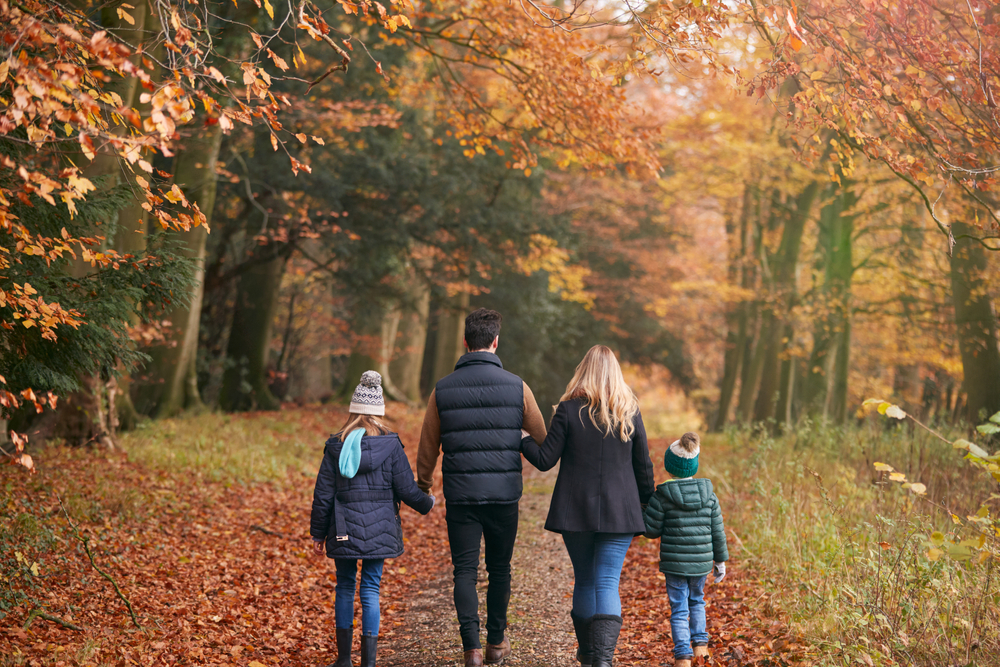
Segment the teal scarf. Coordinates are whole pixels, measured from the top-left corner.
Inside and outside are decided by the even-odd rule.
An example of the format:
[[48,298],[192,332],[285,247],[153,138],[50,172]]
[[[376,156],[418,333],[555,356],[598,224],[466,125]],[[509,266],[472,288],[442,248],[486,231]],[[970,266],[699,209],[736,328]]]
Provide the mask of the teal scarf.
[[359,468],[361,456],[361,440],[366,431],[364,428],[357,428],[350,433],[345,439],[339,459],[339,468],[341,475],[347,478],[353,478],[356,474]]

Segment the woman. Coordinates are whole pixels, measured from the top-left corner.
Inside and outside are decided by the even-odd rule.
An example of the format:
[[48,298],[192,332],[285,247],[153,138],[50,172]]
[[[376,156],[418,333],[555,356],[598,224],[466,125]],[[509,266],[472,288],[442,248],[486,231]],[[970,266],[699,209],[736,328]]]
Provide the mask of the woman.
[[522,440],[522,452],[531,464],[544,472],[562,460],[545,526],[546,530],[561,533],[575,571],[572,618],[579,645],[577,657],[582,666],[610,667],[622,624],[619,581],[625,555],[633,537],[644,532],[643,508],[654,491],[654,477],[644,428],[635,396],[626,384],[614,353],[607,346],[593,346],[579,365],[555,411],[547,437],[539,447],[529,436]]
[[379,597],[384,559],[399,557],[403,552],[403,535],[398,511],[400,500],[425,516],[435,504],[435,498],[419,490],[399,437],[379,418],[386,415],[380,375],[374,371],[365,371],[352,399],[347,421],[341,430],[327,441],[314,492],[310,529],[316,553],[335,559],[337,579],[335,591],[335,619],[338,660],[329,667],[352,667],[351,656],[354,614],[354,600],[358,574],[358,561],[361,561],[360,599],[362,608],[361,667],[375,667],[380,621]]

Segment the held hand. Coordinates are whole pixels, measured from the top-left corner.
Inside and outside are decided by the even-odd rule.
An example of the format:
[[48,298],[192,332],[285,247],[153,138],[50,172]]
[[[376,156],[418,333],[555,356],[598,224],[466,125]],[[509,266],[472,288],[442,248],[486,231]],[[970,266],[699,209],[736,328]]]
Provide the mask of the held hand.
[[522,428],[520,432],[521,432],[521,437],[522,441],[525,438],[529,437],[531,435],[526,430]]
[[726,574],[726,565],[724,561],[719,563],[715,563],[713,571],[714,577],[714,583],[719,583],[725,578]]
[[313,537],[313,551],[315,556],[320,556],[324,555],[325,549],[325,540],[318,540]]
[[433,511],[433,509],[436,505],[436,499],[435,495],[431,494],[430,497],[432,504],[431,508]]

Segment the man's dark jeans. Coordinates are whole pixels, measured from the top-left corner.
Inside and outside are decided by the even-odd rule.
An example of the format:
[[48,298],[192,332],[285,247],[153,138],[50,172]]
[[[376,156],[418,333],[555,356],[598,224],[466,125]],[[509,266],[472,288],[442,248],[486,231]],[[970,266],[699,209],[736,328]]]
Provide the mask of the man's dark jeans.
[[510,565],[518,526],[518,504],[455,505],[448,503],[446,509],[446,517],[454,574],[454,599],[464,650],[481,648],[477,593],[476,589],[481,541],[485,538],[485,560],[488,577],[487,602],[487,644],[501,644],[507,624],[507,611],[511,589],[511,572]]

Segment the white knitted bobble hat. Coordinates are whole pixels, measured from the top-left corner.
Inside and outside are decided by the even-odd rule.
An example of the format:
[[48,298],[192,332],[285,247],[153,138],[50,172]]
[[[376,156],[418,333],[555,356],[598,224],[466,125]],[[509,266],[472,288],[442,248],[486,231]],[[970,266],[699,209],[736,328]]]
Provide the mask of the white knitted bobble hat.
[[363,373],[360,381],[355,390],[350,404],[349,411],[356,414],[384,416],[385,412],[385,407],[382,388],[382,377],[377,371],[369,370]]

